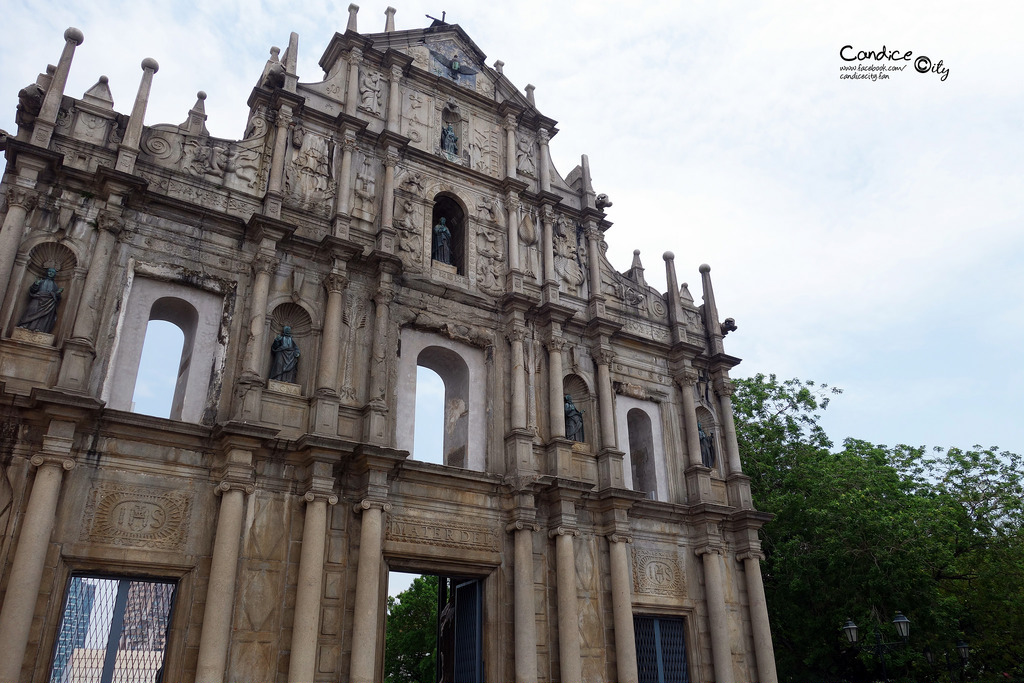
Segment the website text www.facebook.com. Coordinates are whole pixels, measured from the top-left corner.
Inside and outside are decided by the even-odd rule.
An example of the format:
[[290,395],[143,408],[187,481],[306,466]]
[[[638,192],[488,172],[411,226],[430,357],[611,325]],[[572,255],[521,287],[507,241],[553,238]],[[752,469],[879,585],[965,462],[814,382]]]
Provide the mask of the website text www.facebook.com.
[[886,65],[882,64],[876,65],[853,64],[840,66],[840,79],[864,79],[874,81],[887,79],[890,77],[887,71],[903,71],[907,65]]

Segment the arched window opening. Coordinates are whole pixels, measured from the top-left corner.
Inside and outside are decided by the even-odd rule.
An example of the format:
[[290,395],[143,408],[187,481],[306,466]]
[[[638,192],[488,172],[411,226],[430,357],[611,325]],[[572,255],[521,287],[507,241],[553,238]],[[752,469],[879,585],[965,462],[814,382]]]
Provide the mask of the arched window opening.
[[169,362],[170,359],[183,357],[185,333],[175,324],[161,320],[150,320],[147,326],[143,348],[131,404],[132,412],[164,418],[171,418],[177,386],[181,376],[181,366]]
[[[433,437],[435,443],[440,443],[440,462],[447,466],[456,467],[482,472],[488,470],[486,392],[487,367],[483,350],[469,346],[431,332],[406,327],[401,330],[397,385],[397,417],[395,427],[395,446],[411,453],[413,459],[422,460],[420,441],[417,431],[423,422],[440,426]],[[441,416],[433,417],[417,408],[418,377],[422,367],[437,374],[443,387],[432,393],[431,401]]]
[[418,366],[416,376],[416,396],[414,446],[411,457],[418,461],[443,464],[445,385],[440,376],[432,370],[423,366]]
[[149,322],[162,321],[180,329],[183,338],[181,346],[158,356],[159,364],[173,367],[176,372],[169,419],[196,423],[212,421],[215,417],[215,403],[220,392],[214,388],[220,381],[226,344],[226,333],[223,295],[178,283],[147,278],[136,275],[131,282],[126,304],[122,308],[113,345],[112,360],[108,367],[100,398],[113,410],[131,411]]
[[[151,306],[147,328],[147,342],[149,334],[149,323],[157,322],[162,324],[155,329],[177,328],[181,335],[182,340],[180,346],[167,348],[159,341],[154,340],[156,357],[155,362],[175,369],[174,358],[177,362],[171,397],[170,409],[167,415],[170,419],[181,420],[185,402],[186,389],[192,363],[193,351],[199,316],[198,312],[189,302],[173,297],[164,297],[156,300]],[[141,359],[134,383],[137,392],[138,386],[137,378],[142,368]]]
[[453,196],[442,193],[435,197],[432,215],[432,230],[431,254],[434,265],[442,264],[454,267],[459,275],[465,275],[465,254],[466,214],[460,203]]
[[654,455],[655,455],[652,424],[649,416],[642,410],[635,408],[628,411],[627,416],[628,442],[633,489],[647,494],[652,499],[656,498],[657,491]]
[[[422,350],[417,358],[417,380],[421,369],[427,369],[436,374],[444,385],[442,406],[443,416],[441,423],[442,435],[442,462],[447,466],[466,468],[468,463],[469,419],[470,410],[469,399],[469,369],[465,361],[455,352],[442,347],[430,346]],[[419,429],[419,410],[417,410],[417,421],[416,428]],[[417,399],[420,392],[417,388]]]

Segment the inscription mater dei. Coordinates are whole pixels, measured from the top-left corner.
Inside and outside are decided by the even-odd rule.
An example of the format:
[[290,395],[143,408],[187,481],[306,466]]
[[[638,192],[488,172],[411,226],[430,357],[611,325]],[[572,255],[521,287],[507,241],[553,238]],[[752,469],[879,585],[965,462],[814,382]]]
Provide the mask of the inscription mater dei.
[[415,518],[394,516],[390,519],[386,531],[386,538],[391,541],[425,543],[431,545],[482,549],[494,551],[499,550],[497,534],[491,528],[452,522],[442,523],[425,521]]

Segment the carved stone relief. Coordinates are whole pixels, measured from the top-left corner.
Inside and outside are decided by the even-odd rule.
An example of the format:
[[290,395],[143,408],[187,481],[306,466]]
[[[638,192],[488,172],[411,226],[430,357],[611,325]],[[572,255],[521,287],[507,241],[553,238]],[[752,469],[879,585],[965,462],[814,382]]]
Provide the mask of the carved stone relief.
[[332,157],[332,146],[327,138],[311,131],[305,131],[302,126],[296,126],[292,135],[292,153],[285,170],[285,184],[286,204],[292,207],[313,212],[325,216],[331,215],[332,201],[336,191],[330,161]]
[[536,166],[534,152],[534,141],[530,138],[523,136],[517,136],[516,149],[516,167],[519,173],[532,177],[536,177]]
[[377,116],[381,115],[382,107],[383,93],[385,82],[380,73],[372,70],[361,70],[359,82],[360,109]]
[[633,567],[634,591],[640,594],[670,596],[685,596],[685,584],[683,571],[677,554],[672,553],[648,551],[641,548],[634,548],[633,555]]
[[82,539],[93,542],[162,550],[180,550],[185,544],[190,520],[192,492],[187,490],[140,486],[103,482],[95,485],[90,493],[84,514],[85,523],[82,529]]
[[402,106],[403,132],[414,143],[419,143],[429,138],[430,123],[429,119],[431,110],[429,98],[417,92],[410,92],[403,100]]
[[494,127],[478,121],[473,128],[469,146],[471,165],[476,170],[496,177],[499,160],[498,153],[500,146],[498,135],[498,130]]
[[398,232],[399,240],[398,244],[399,250],[398,254],[407,270],[413,272],[422,272],[422,266],[424,243],[422,232],[423,228],[423,213],[418,201],[409,197],[398,195],[395,199],[395,213],[394,226]]
[[485,229],[481,229],[477,236],[478,259],[477,264],[477,284],[482,290],[491,295],[498,296],[503,293],[504,287],[502,282],[504,257],[504,246],[502,237],[499,233]]
[[585,275],[579,255],[579,246],[576,231],[571,223],[560,218],[557,223],[554,238],[554,269],[565,285],[567,292],[575,295],[579,293],[579,288],[585,280]]
[[141,143],[142,158],[163,167],[178,170],[228,188],[257,194],[266,190],[266,156],[261,138],[238,143],[209,137],[188,136],[167,130],[147,129]]
[[519,223],[519,235],[522,252],[520,261],[526,275],[532,277],[540,277],[539,234],[536,221],[529,209],[521,210],[521,217]]
[[355,200],[352,215],[369,222],[373,222],[375,216],[376,174],[368,156],[363,158],[360,169],[356,174],[356,179],[354,189]]
[[355,404],[357,400],[354,358],[357,354],[356,350],[361,347],[357,344],[358,338],[362,330],[366,328],[370,320],[371,309],[369,300],[362,288],[352,285],[347,288],[345,295],[346,299],[345,306],[343,310],[342,321],[345,327],[344,350],[344,365],[342,371],[342,384],[340,395],[348,403]]
[[482,195],[477,202],[476,208],[480,219],[489,221],[503,228],[506,222],[505,212],[499,200],[493,196],[487,195]]
[[386,541],[406,542],[452,548],[493,551],[498,552],[500,548],[499,537],[495,530],[490,527],[434,518],[429,520],[395,515],[389,515],[385,536]]

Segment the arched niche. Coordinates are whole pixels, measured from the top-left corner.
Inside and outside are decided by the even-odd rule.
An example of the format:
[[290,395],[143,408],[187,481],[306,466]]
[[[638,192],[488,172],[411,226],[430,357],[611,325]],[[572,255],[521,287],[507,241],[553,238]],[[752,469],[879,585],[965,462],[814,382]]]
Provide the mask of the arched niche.
[[318,346],[314,333],[312,319],[308,311],[296,303],[288,302],[276,306],[271,314],[269,335],[265,351],[265,365],[269,380],[273,360],[272,343],[283,331],[286,326],[290,328],[292,337],[300,352],[294,384],[304,388],[308,387],[315,368],[316,350]]
[[416,389],[417,367],[424,367],[436,373],[444,383],[444,420],[440,426],[444,464],[479,471],[486,471],[486,367],[483,351],[436,334],[408,328],[402,328],[396,403],[397,407],[396,446],[415,454],[416,404]]
[[77,260],[74,253],[65,245],[55,242],[43,242],[34,246],[29,253],[27,262],[23,267],[11,318],[9,332],[18,326],[30,303],[31,297],[30,292],[33,284],[46,276],[48,269],[53,268],[56,272],[55,282],[62,291],[59,304],[56,309],[56,318],[53,326],[49,333],[59,340],[65,337],[74,321],[74,312],[77,307],[77,292],[72,292],[72,284],[75,280],[75,271]]
[[[704,434],[711,439],[711,450],[713,458],[710,464],[714,474],[718,476],[723,476],[722,449],[722,439],[721,430],[711,412],[703,406],[699,406],[695,409],[698,428],[698,437],[702,429]],[[706,458],[703,453],[703,446],[702,448],[702,461],[707,466]]]
[[464,204],[454,195],[447,192],[441,192],[435,196],[433,202],[431,226],[431,256],[434,267],[444,262],[433,257],[437,255],[438,237],[433,228],[439,224],[443,217],[450,234],[449,248],[450,256],[450,263],[445,264],[455,268],[456,272],[461,275],[466,275],[467,225],[467,214]]
[[626,486],[634,490],[643,492],[653,499],[665,501],[669,500],[668,475],[660,404],[647,400],[642,400],[622,395],[616,395],[615,411],[618,443],[624,454],[623,468]]
[[[584,437],[582,443],[586,444],[595,452],[598,448],[598,416],[596,408],[596,398],[591,392],[585,380],[577,374],[570,374],[563,377],[562,395],[571,397],[574,406],[583,413]],[[565,435],[569,437],[568,430]]]

